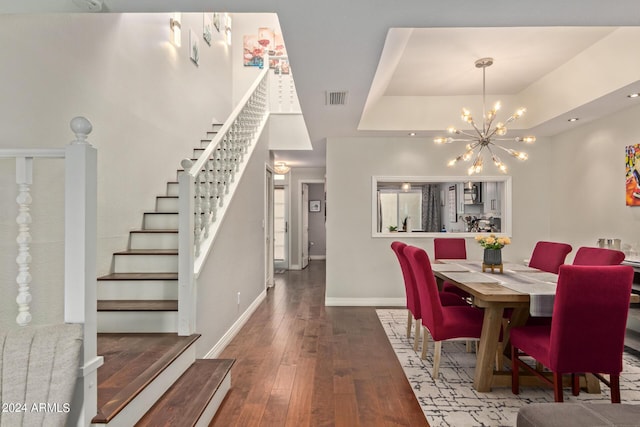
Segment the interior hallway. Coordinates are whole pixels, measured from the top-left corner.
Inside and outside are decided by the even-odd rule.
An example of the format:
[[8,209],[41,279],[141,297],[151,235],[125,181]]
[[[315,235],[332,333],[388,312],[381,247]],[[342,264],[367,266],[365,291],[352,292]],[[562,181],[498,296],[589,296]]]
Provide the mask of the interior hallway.
[[304,271],[291,271],[276,275],[276,284],[253,315],[230,344],[219,357],[237,359],[232,371],[232,386],[210,426],[347,426],[429,426],[377,317],[373,307],[325,307],[325,261],[312,261]]

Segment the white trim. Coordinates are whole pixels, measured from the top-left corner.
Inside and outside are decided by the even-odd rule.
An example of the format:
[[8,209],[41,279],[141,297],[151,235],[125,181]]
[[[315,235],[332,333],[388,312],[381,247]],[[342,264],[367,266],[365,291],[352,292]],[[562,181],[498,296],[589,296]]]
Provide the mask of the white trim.
[[253,313],[266,297],[266,290],[263,290],[258,296],[238,319],[221,338],[206,354],[203,358],[207,359],[212,359],[217,358],[245,324]]
[[291,264],[288,269],[291,270],[301,270],[301,268],[299,264]]
[[[388,176],[372,175],[371,180],[371,236],[374,238],[393,238],[398,239],[399,233],[383,231],[378,233],[376,221],[378,205],[377,194],[378,182],[409,182],[424,183],[465,182],[473,179],[468,176]],[[488,182],[504,182],[504,190],[501,209],[502,228],[503,232],[494,234],[500,236],[511,237],[513,231],[512,188],[512,176],[508,175],[502,176],[479,176],[474,178],[475,181]],[[413,233],[401,233],[401,235],[408,236],[412,238],[429,238],[442,237],[446,238],[471,237],[475,237],[479,233],[456,232],[452,233],[428,232],[417,232]]]
[[309,258],[311,260],[326,260],[326,255],[310,255]]
[[406,307],[406,298],[337,298],[327,297],[325,300],[325,306],[361,306],[384,307],[388,306],[399,307]]

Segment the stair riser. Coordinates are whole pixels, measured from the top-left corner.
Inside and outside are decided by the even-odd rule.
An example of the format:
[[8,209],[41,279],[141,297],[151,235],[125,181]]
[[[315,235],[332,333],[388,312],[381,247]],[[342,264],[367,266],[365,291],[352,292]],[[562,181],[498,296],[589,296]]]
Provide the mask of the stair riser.
[[176,300],[178,299],[178,284],[176,280],[99,280],[97,288],[97,300]]
[[166,213],[156,214],[144,213],[144,229],[155,230],[178,229],[178,222],[179,222],[177,213]]
[[231,372],[229,372],[223,381],[220,385],[216,393],[211,400],[198,421],[195,426],[198,427],[207,427],[215,415],[226,395],[230,389],[231,385]]
[[114,254],[114,273],[174,273],[178,271],[178,255],[161,255],[157,254],[149,255],[126,255]]
[[173,182],[167,184],[167,196],[178,196],[179,192],[179,187],[178,183],[173,183]]
[[177,333],[178,312],[174,311],[99,311],[97,314],[97,327],[99,333]]
[[178,233],[131,233],[130,249],[178,249]]
[[179,199],[175,198],[156,198],[156,212],[174,212],[178,211],[179,203]]
[[117,415],[107,424],[92,424],[93,427],[104,427],[107,425],[110,427],[118,426],[129,427],[133,426],[164,393],[186,370],[195,360],[195,345],[188,348],[172,363],[165,369],[131,402]]

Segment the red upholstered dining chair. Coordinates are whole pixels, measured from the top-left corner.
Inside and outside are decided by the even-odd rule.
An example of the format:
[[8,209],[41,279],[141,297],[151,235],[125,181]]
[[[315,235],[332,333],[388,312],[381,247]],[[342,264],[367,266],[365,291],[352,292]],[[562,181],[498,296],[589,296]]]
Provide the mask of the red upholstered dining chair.
[[[466,242],[464,238],[434,238],[434,253],[435,259],[467,259],[466,248]],[[454,293],[464,298],[469,298],[470,294],[461,289],[452,283],[445,281],[442,286],[442,290],[446,292]]]
[[[402,273],[405,287],[406,298],[406,302],[408,310],[407,331],[407,338],[411,336],[412,319],[416,320],[416,330],[414,344],[414,350],[418,349],[420,338],[420,324],[418,321],[421,317],[421,307],[417,288],[413,272],[403,251],[407,244],[395,240],[391,245],[392,250],[396,255],[398,259]],[[450,293],[439,292],[442,305],[466,305],[466,303],[460,296]]]
[[[522,326],[512,328],[510,332],[512,360],[512,390],[514,394],[519,394],[519,370],[523,368],[540,377],[546,382],[554,386],[555,402],[563,402],[562,374],[572,374],[572,393],[577,396],[579,392],[578,373],[592,373],[611,388],[611,403],[620,403],[619,375],[622,370],[622,356],[634,269],[629,266],[581,266],[565,265],[560,267],[551,325]],[[548,379],[520,359],[521,352],[534,358],[553,372],[553,381]],[[609,374],[608,382],[601,374]]]
[[580,247],[577,252],[572,265],[619,265],[625,258],[625,254],[621,251],[604,248],[584,247]]
[[529,262],[529,266],[540,270],[557,274],[560,266],[563,265],[567,256],[572,251],[572,246],[568,244],[555,242],[539,241],[534,248]]
[[440,296],[445,292],[439,293],[428,255],[423,249],[411,246],[406,246],[403,251],[407,258],[413,272],[418,292],[421,310],[421,322],[425,331],[422,352],[422,358],[426,358],[429,331],[435,343],[434,356],[434,368],[433,375],[434,379],[438,378],[441,350],[441,342],[445,340],[459,340],[480,339],[483,320],[483,313],[480,309],[467,305],[446,306],[442,304]]

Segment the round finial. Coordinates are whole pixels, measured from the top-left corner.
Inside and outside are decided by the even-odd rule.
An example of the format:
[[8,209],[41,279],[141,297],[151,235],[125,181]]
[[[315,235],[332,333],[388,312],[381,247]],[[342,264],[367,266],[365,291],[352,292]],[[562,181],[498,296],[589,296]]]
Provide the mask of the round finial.
[[72,130],[76,137],[75,143],[86,143],[87,135],[92,132],[92,125],[87,118],[79,116],[72,119],[70,123],[71,130]]
[[181,165],[185,171],[189,171],[193,165],[193,161],[187,158],[186,158],[181,161]]
[[486,58],[481,58],[475,61],[475,64],[476,68],[485,68],[491,66],[493,63],[493,58],[489,57],[484,57]]

